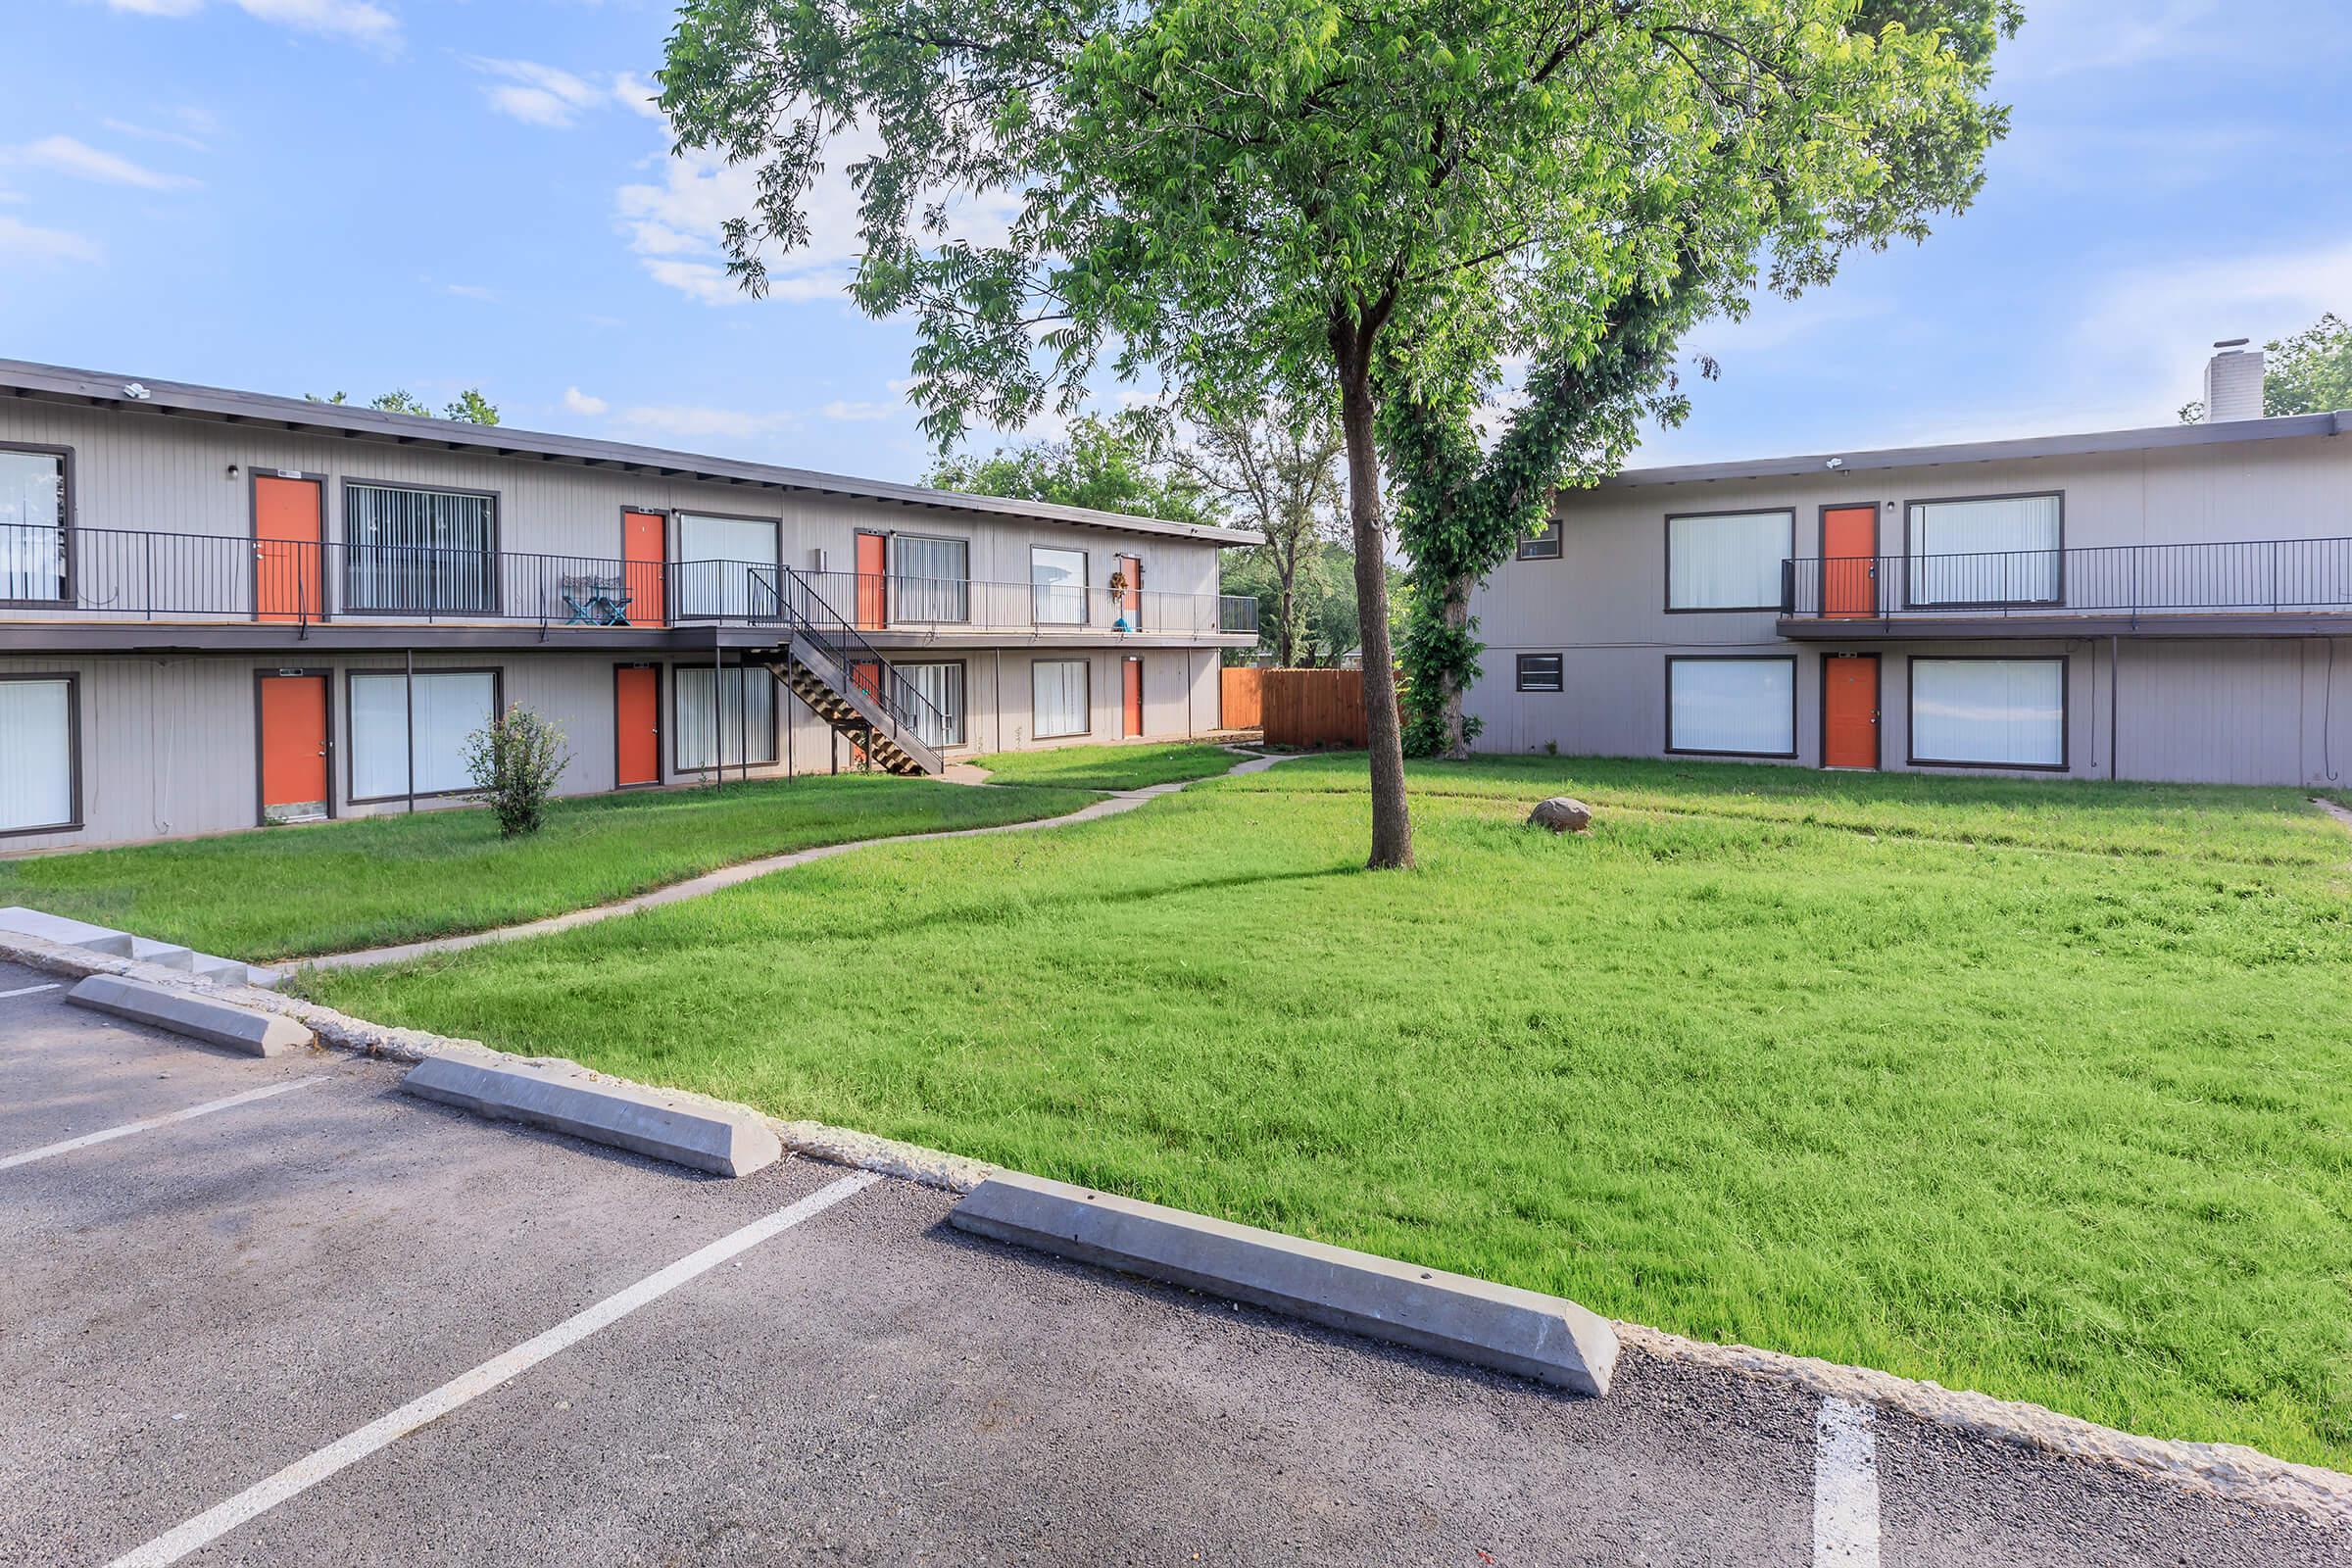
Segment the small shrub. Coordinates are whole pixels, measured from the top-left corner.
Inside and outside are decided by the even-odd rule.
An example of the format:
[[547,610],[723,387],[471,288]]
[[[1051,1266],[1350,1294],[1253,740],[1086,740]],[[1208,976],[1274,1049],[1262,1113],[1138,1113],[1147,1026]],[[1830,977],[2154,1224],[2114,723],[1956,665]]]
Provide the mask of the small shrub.
[[473,798],[492,808],[507,838],[536,832],[543,824],[546,807],[569,759],[562,729],[517,704],[467,737],[466,762],[474,785]]

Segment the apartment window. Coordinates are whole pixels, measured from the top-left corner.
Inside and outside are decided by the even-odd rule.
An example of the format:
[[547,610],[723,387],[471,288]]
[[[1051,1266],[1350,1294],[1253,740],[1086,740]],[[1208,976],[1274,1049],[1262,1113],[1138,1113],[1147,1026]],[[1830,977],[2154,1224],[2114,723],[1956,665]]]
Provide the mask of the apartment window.
[[1914,658],[1910,660],[1910,750],[1913,762],[2056,769],[2066,766],[2066,660],[2055,658]]
[[901,663],[894,665],[914,700],[904,705],[914,713],[918,738],[933,748],[962,745],[965,739],[964,664],[960,662]]
[[1791,657],[1670,657],[1666,662],[1667,710],[1667,752],[1777,758],[1794,757],[1795,660]]
[[1087,621],[1086,572],[1087,557],[1080,551],[1033,546],[1031,554],[1031,574],[1033,590],[1033,620],[1040,624],[1063,624],[1084,625]]
[[497,568],[497,503],[485,494],[353,482],[345,486],[346,604],[355,611],[394,613],[496,612],[499,607]]
[[1560,525],[1557,519],[1547,521],[1542,530],[1523,533],[1518,540],[1517,559],[1524,561],[1556,560],[1561,558],[1562,548]]
[[779,550],[778,523],[773,519],[755,519],[680,513],[677,517],[678,564],[674,570],[681,616],[747,618],[776,614]]
[[[355,671],[349,676],[350,795],[356,801],[459,793],[473,788],[466,756],[468,739],[493,719],[499,710],[499,676],[492,670],[418,670],[412,678],[400,671]],[[410,741],[413,732],[415,745],[412,782]]]
[[0,602],[55,602],[67,597],[69,549],[66,456],[58,452],[0,450]]
[[1776,611],[1781,603],[1782,563],[1793,555],[1794,515],[1792,510],[1668,516],[1667,521],[1667,611]]
[[1516,657],[1517,690],[1524,692],[1559,692],[1563,690],[1563,662],[1560,654],[1523,654]]
[[1083,660],[1038,661],[1032,663],[1033,707],[1032,736],[1039,739],[1086,734],[1090,728],[1090,663]]
[[969,541],[962,539],[901,534],[893,540],[896,560],[895,608],[897,620],[923,622],[964,622],[969,620]]
[[1908,506],[1909,602],[1915,608],[2034,605],[2061,603],[2063,498],[2059,493],[1913,502]]
[[736,665],[714,671],[710,665],[683,664],[676,667],[673,717],[676,740],[674,769],[684,771],[731,766],[771,764],[778,759],[774,680],[765,670]]
[[77,826],[75,682],[71,676],[0,677],[0,834]]

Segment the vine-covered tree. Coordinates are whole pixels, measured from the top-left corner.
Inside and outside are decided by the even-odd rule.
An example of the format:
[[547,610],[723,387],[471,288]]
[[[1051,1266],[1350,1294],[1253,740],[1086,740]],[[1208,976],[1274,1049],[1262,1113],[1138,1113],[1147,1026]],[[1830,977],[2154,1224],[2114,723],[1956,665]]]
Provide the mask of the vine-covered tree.
[[[684,148],[710,148],[757,167],[755,209],[724,226],[730,270],[755,292],[764,284],[763,250],[808,242],[812,189],[852,131],[881,149],[852,162],[863,253],[850,292],[868,313],[913,317],[918,395],[934,437],[951,438],[973,416],[1009,427],[1049,407],[1076,410],[1098,370],[1153,378],[1182,401],[1271,388],[1335,404],[1344,439],[1369,736],[1373,867],[1413,861],[1394,679],[1377,422],[1379,395],[1411,394],[1421,366],[1468,379],[1508,352],[1573,357],[1630,291],[1669,287],[1682,256],[1748,258],[1769,241],[1776,279],[1814,280],[1854,233],[1904,229],[1905,182],[1931,180],[1938,158],[1973,171],[1991,127],[1980,71],[1936,29],[1855,26],[1857,0],[1401,0],[1360,9],[1326,0],[686,0],[668,43],[661,102]],[[1010,212],[1000,233],[959,233],[957,213],[976,194]],[[1916,0],[1897,12],[1989,11],[2012,0]]]

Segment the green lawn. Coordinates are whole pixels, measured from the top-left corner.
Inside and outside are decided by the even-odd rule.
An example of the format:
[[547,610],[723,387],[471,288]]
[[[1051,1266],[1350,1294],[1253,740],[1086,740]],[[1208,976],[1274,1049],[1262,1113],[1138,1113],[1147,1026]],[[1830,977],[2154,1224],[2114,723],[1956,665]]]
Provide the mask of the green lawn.
[[878,774],[733,783],[713,788],[584,798],[555,803],[540,834],[504,841],[489,811],[462,808],[267,829],[216,838],[0,861],[0,905],[24,905],[251,961],[321,954],[482,929],[615,900],[747,858],[848,840],[1009,822],[1075,811],[1091,797],[1050,788],[984,789]]
[[[1692,1335],[1880,1366],[2162,1436],[2247,1443],[2290,1458],[2352,1468],[2352,926],[2345,905],[2352,839],[2290,792],[1826,775],[1758,767],[1539,759],[1415,768],[1419,873],[1363,873],[1368,808],[1354,757],[1304,759],[1055,833],[889,848],[620,922],[392,970],[310,975],[304,989],[368,1017],[488,1039],[1140,1196],[1565,1295],[1601,1311]],[[1572,792],[1600,808],[1592,836],[1556,838],[1519,825],[1533,799]]]
[[1247,760],[1219,746],[1189,743],[1131,743],[1116,745],[1090,744],[1032,751],[1005,752],[972,759],[975,764],[989,771],[992,782],[1031,784],[1106,791],[1132,790],[1164,783],[1202,778],[1226,772]]

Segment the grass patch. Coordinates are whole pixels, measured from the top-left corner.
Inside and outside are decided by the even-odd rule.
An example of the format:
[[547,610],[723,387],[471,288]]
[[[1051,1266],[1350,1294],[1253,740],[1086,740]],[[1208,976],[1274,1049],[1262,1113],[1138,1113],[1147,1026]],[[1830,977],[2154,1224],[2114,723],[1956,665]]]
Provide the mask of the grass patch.
[[462,808],[267,829],[216,838],[0,861],[0,905],[21,904],[229,956],[260,960],[343,951],[483,929],[615,900],[745,859],[849,840],[995,824],[1059,814],[1087,804],[1084,794],[1048,788],[981,789],[879,774],[727,784],[713,788],[582,798],[555,802],[539,834],[504,841],[487,809]]
[[[1200,786],[1137,812],[1048,834],[889,848],[627,920],[389,970],[311,975],[301,985],[341,1007],[941,1147],[1061,1178],[1568,1296],[1601,1311],[1698,1336],[1880,1366],[2162,1436],[2245,1443],[2290,1458],[2352,1468],[2352,929],[2342,886],[2352,841],[2290,792],[1851,776],[1707,764],[1515,759],[1414,769],[1420,872],[1366,874],[1362,759],[1322,758]],[[1522,828],[1531,802],[1558,792],[1603,808],[1591,839]]]
[[1132,790],[1164,783],[1200,779],[1226,772],[1246,760],[1219,746],[1191,743],[1133,743],[1116,745],[1090,744],[1042,750],[1005,752],[973,759],[975,764],[990,771],[992,782],[1018,783],[1106,791]]

